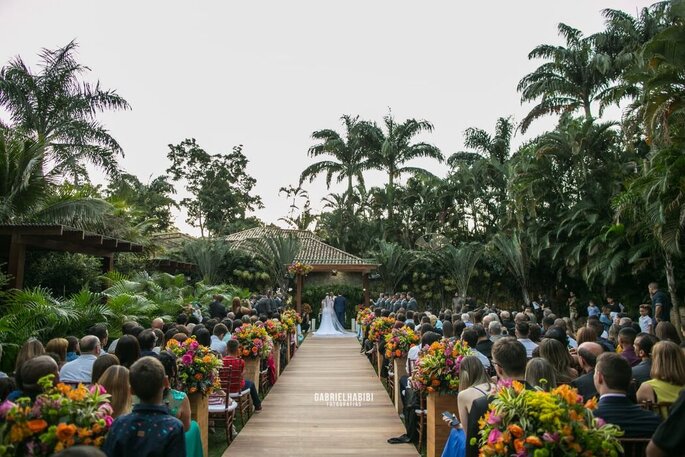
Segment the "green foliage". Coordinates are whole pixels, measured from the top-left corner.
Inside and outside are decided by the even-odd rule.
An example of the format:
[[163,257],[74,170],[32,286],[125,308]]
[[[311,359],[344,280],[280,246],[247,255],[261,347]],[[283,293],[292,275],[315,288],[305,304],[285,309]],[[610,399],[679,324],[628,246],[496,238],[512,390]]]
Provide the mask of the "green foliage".
[[101,259],[95,257],[74,253],[42,251],[29,251],[26,258],[25,287],[30,288],[40,287],[51,291],[52,296],[67,297],[78,292],[83,289],[92,290],[97,290],[101,287],[98,278],[102,271]]
[[130,217],[133,224],[138,224],[151,220],[150,229],[157,232],[167,231],[173,226],[171,210],[179,206],[171,196],[176,193],[174,186],[168,182],[167,176],[158,176],[147,184],[141,182],[137,177],[127,173],[122,173],[108,183],[107,191],[110,201],[123,201],[130,208],[132,213]]

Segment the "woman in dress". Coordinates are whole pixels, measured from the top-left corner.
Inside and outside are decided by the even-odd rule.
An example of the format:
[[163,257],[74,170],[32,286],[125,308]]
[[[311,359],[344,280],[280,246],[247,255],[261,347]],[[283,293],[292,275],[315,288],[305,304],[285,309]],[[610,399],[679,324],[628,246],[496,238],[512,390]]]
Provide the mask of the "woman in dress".
[[119,365],[113,365],[106,369],[104,373],[99,378],[97,383],[103,387],[110,396],[110,404],[113,410],[112,417],[115,418],[130,413],[132,408],[132,399],[130,391],[129,378],[129,371],[126,367]]
[[459,418],[461,422],[465,434],[467,434],[468,415],[475,400],[488,394],[491,390],[493,386],[491,380],[487,374],[481,361],[475,356],[467,356],[462,361],[460,365],[459,384],[459,392],[457,397]]
[[[643,382],[637,392],[637,398],[638,402],[668,403],[674,403],[685,386],[685,356],[682,350],[677,344],[670,341],[660,341],[653,347],[652,354],[652,365],[650,374],[652,379]],[[667,407],[660,411],[665,419],[668,415]]]

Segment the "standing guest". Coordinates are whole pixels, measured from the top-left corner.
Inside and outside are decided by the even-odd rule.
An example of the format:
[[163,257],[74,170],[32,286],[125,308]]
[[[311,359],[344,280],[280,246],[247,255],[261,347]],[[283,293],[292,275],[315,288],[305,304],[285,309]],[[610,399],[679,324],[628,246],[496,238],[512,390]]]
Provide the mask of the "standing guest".
[[654,346],[658,341],[655,336],[647,333],[641,333],[636,336],[634,343],[634,350],[635,352],[641,360],[637,365],[632,368],[632,377],[636,383],[636,388],[639,388],[642,383],[652,378],[650,372],[651,374],[652,361],[651,354]]
[[28,360],[21,365],[17,379],[18,389],[8,395],[7,400],[14,401],[22,397],[28,397],[32,400],[35,400],[37,396],[44,391],[39,382],[41,378],[48,375],[54,375],[54,384],[60,381],[58,364],[52,357],[45,355],[40,355]]
[[113,365],[106,369],[104,373],[99,377],[97,383],[105,388],[106,392],[110,395],[110,403],[113,409],[112,417],[115,418],[130,413],[132,404],[129,381],[129,370],[125,367],[118,365]]
[[657,429],[647,447],[646,453],[647,457],[664,457],[682,455],[685,447],[685,433],[682,433],[683,427],[685,420],[685,389],[679,396],[677,402],[673,405],[669,415],[666,419]]
[[259,411],[262,409],[261,405],[261,401],[257,392],[256,387],[252,381],[244,379],[243,374],[245,363],[243,359],[239,358],[238,353],[239,344],[237,340],[231,339],[227,345],[227,356],[223,358],[223,367],[232,367],[232,372],[234,371],[240,375],[235,377],[236,381],[235,386],[231,385],[231,393],[239,392],[247,388],[250,392],[255,411]]
[[618,343],[621,350],[620,355],[627,360],[631,367],[636,366],[641,360],[639,356],[635,353],[634,346],[635,339],[637,334],[631,326],[620,330],[618,336]]
[[[654,345],[652,353],[652,358],[651,379],[643,382],[637,392],[637,399],[640,402],[667,403],[672,403],[676,401],[680,392],[685,386],[685,355],[680,347],[675,343],[668,341],[661,341]],[[667,417],[667,411],[662,411],[662,416]]]
[[108,368],[119,364],[119,359],[116,355],[112,354],[101,354],[93,364],[93,371],[91,375],[91,384],[96,384],[100,378]]
[[119,358],[120,364],[130,369],[130,368],[141,356],[140,346],[137,338],[132,335],[125,335],[120,338],[114,354]]
[[151,329],[145,329],[137,337],[141,353],[140,357],[149,356],[155,357],[158,355],[154,351],[155,346],[157,338],[155,332]]
[[598,357],[594,375],[594,381],[596,389],[600,396],[597,407],[593,412],[595,416],[604,419],[607,423],[619,426],[624,432],[624,438],[650,438],[660,423],[659,417],[651,411],[646,410],[635,404],[626,396],[630,386],[632,373],[631,368],[627,361],[618,354],[614,353],[603,353]]
[[599,317],[601,313],[601,311],[597,305],[595,304],[594,300],[590,300],[587,309],[588,317],[596,316]]
[[412,292],[408,292],[407,295],[408,302],[406,307],[408,311],[418,311],[418,304]]
[[217,353],[222,357],[226,355],[227,344],[223,340],[227,333],[228,335],[228,330],[226,326],[222,324],[217,324],[213,330],[213,334],[211,337],[211,341],[210,348]]
[[530,334],[530,328],[528,323],[524,322],[521,322],[516,325],[516,336],[518,340],[526,349],[527,357],[532,359],[533,352],[538,346],[538,344],[534,342],[529,338]]
[[569,295],[567,302],[567,306],[569,310],[569,318],[572,324],[572,328],[568,329],[572,331],[575,330],[575,327],[578,317],[577,297],[576,297],[574,292],[570,290]]
[[603,325],[604,329],[604,331],[608,332],[613,322],[613,318],[611,316],[611,308],[608,306],[603,306],[601,315],[599,316],[599,320],[602,325]]
[[67,350],[70,343],[64,338],[52,338],[46,345],[44,350],[48,353],[53,353],[57,355],[59,359],[58,364],[61,368],[66,362]]
[[80,355],[79,340],[74,336],[67,336],[65,339],[69,342],[68,346],[66,358],[65,357],[66,362],[70,362],[76,359]]
[[20,349],[15,362],[15,373],[17,373],[22,365],[27,361],[41,355],[44,355],[46,351],[45,351],[44,347],[41,342],[37,339],[32,337],[23,344]]
[[661,321],[670,322],[671,303],[670,299],[666,293],[660,290],[658,285],[655,281],[648,285],[648,289],[652,302],[652,308],[654,311],[654,316],[658,324]]
[[93,335],[97,337],[100,341],[101,353],[107,353],[106,349],[108,342],[108,338],[109,336],[107,327],[103,324],[95,324],[87,331],[87,335]]
[[525,374],[525,380],[530,386],[539,388],[545,391],[549,391],[557,387],[557,380],[554,367],[544,358],[536,357],[527,362]]
[[656,324],[651,316],[651,305],[647,304],[642,304],[639,308],[640,317],[638,321],[641,331],[645,333],[654,334]]
[[595,342],[585,342],[580,345],[577,352],[578,356],[578,360],[583,374],[571,382],[571,386],[576,388],[579,394],[583,396],[584,402],[596,396],[597,392],[594,382],[594,376],[595,368],[598,356],[604,352],[602,346]]
[[87,335],[82,338],[79,343],[81,354],[78,358],[65,364],[60,371],[60,380],[64,382],[73,383],[82,383],[87,384],[91,383],[93,364],[101,353],[100,341],[97,336]]
[[226,317],[227,311],[225,307],[222,302],[224,298],[222,295],[215,294],[217,295],[213,295],[213,300],[209,306],[209,312],[210,318],[214,318],[220,320]]
[[303,306],[302,318],[302,322],[300,326],[303,334],[305,334],[309,331],[311,324],[311,316],[312,310],[311,306],[306,302]]
[[460,366],[459,381],[459,391],[457,399],[458,405],[458,415],[466,434],[468,427],[468,417],[474,401],[479,398],[488,395],[491,390],[493,385],[482,364],[478,358],[474,356],[466,356],[462,361]]
[[129,379],[131,390],[139,399],[140,403],[134,406],[132,413],[118,418],[114,422],[108,434],[102,449],[108,457],[124,457],[128,456],[145,457],[186,457],[185,437],[182,423],[170,414],[168,408],[162,404],[166,374],[163,366],[156,358],[146,357],[137,361],[131,366]]

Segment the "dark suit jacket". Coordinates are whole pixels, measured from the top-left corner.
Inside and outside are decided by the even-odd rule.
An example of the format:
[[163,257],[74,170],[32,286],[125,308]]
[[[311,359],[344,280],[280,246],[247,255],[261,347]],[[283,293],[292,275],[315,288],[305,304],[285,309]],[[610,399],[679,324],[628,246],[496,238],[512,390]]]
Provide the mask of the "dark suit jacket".
[[221,302],[213,301],[209,306],[209,310],[210,318],[217,318],[222,319],[227,316],[227,311],[225,307]]
[[624,438],[650,438],[656,430],[660,423],[660,418],[654,413],[644,409],[633,403],[625,396],[616,397],[612,396],[608,397],[604,396],[599,400],[597,409],[594,412],[595,417],[599,417],[603,419],[608,423],[618,425],[625,433]]
[[418,305],[416,300],[413,297],[408,301],[407,306],[407,310],[418,311]]
[[636,388],[639,388],[640,385],[651,378],[650,372],[651,372],[652,361],[651,358],[642,361],[637,365],[632,368],[632,376],[636,383]]
[[579,394],[583,396],[584,401],[586,401],[593,397],[597,396],[598,394],[595,387],[593,378],[594,374],[594,368],[592,371],[577,378],[571,382],[571,386],[577,389]]
[[340,312],[344,312],[346,307],[347,301],[345,297],[341,295],[335,297],[334,302],[334,309],[336,313]]

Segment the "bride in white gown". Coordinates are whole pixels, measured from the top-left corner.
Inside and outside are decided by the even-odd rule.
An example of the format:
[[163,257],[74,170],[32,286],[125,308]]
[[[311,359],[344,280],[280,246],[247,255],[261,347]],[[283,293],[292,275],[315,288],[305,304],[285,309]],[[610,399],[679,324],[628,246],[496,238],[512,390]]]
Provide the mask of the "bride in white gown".
[[321,322],[318,330],[313,334],[317,336],[344,336],[355,335],[352,333],[346,331],[340,322],[339,322],[334,310],[334,300],[332,296],[328,295],[322,300],[321,307]]

